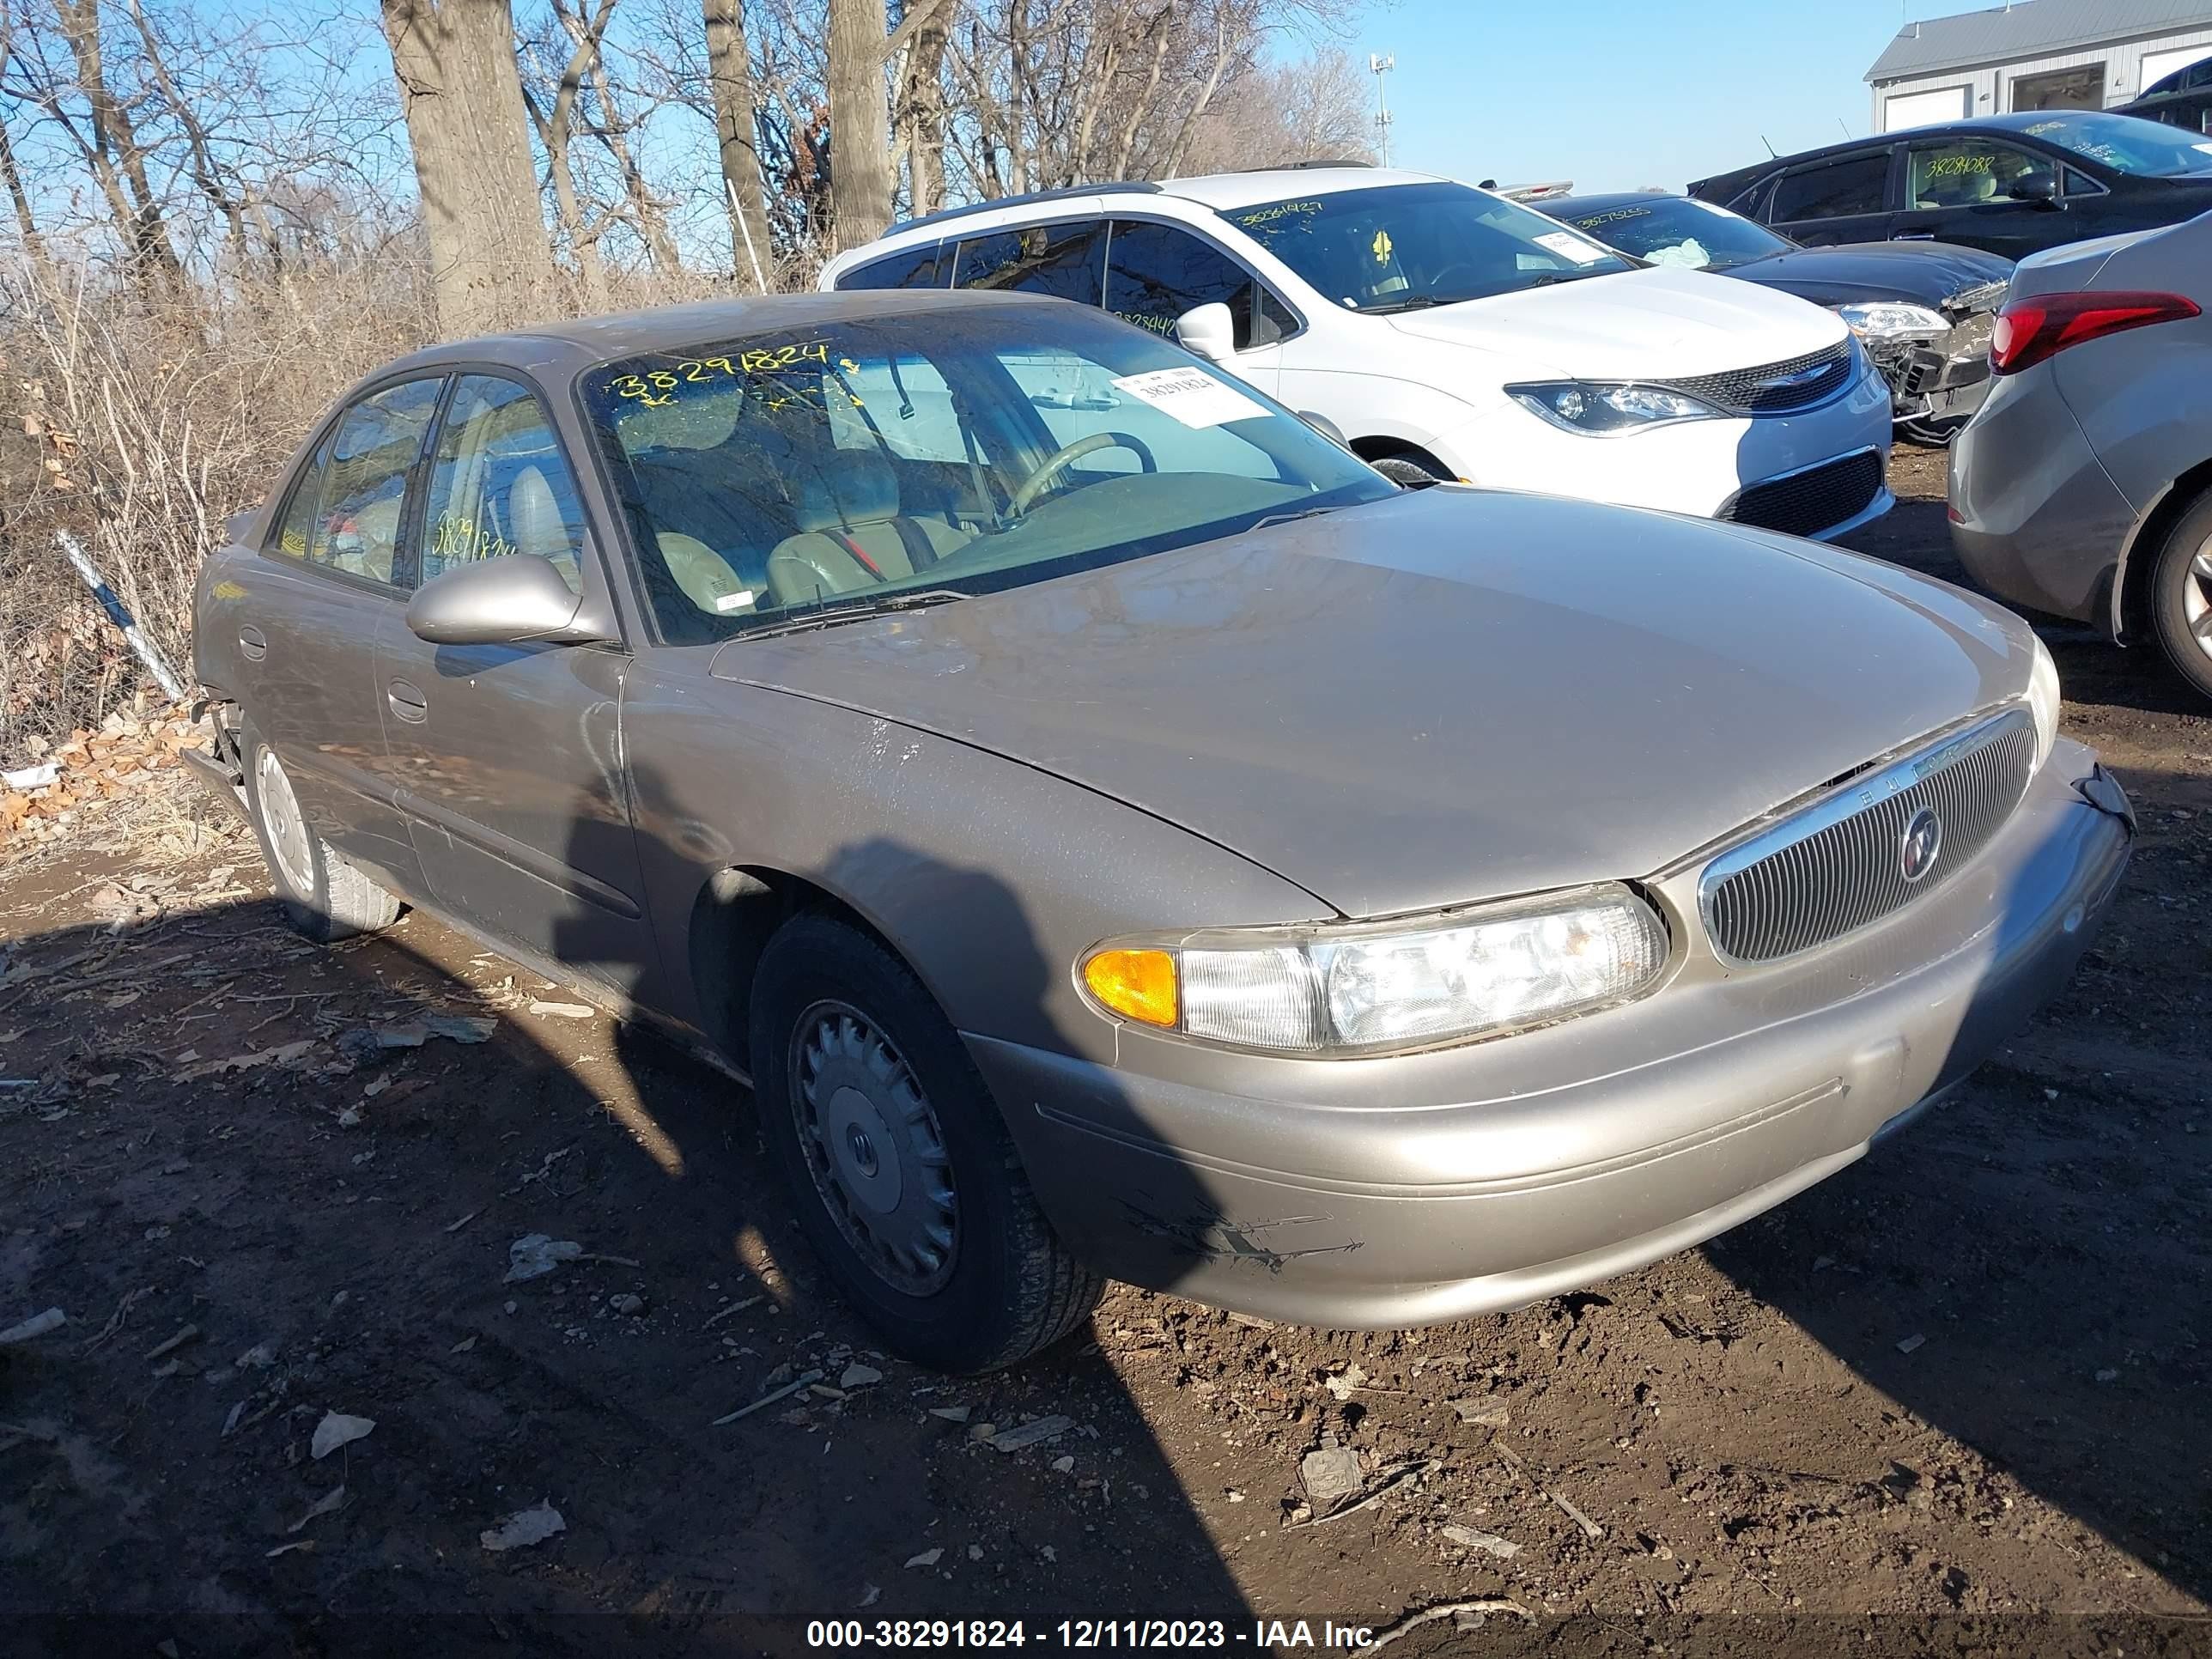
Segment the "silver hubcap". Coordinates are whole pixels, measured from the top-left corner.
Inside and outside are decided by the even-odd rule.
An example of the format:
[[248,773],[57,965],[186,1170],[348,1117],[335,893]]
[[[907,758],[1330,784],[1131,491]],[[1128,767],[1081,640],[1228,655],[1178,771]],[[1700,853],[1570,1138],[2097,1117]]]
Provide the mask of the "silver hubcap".
[[266,832],[280,873],[297,896],[306,897],[313,895],[312,859],[308,833],[287,775],[272,749],[262,748],[257,763],[257,793]]
[[957,1197],[940,1127],[926,1096],[897,1048],[865,1014],[842,1001],[815,1004],[799,1018],[793,1041],[791,1068],[801,1144],[817,1189],[846,1239],[887,1283],[913,1296],[933,1293],[950,1279],[957,1255]]
[[2201,651],[2212,657],[2212,540],[2209,540],[2196,553],[2185,575],[2182,597],[2185,617],[2191,635]]

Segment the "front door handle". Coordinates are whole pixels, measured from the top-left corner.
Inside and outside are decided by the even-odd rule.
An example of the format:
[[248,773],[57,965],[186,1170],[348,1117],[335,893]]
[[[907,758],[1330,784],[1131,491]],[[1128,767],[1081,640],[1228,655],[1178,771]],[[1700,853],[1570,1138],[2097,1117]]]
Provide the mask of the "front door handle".
[[267,653],[267,641],[261,630],[250,623],[240,628],[237,638],[241,653],[247,659],[257,662],[264,659]]
[[427,720],[428,710],[427,699],[419,689],[404,679],[393,679],[387,686],[387,702],[396,717],[409,723],[420,724]]
[[1893,233],[1892,240],[1934,240],[1936,233],[1932,230],[1909,230]]

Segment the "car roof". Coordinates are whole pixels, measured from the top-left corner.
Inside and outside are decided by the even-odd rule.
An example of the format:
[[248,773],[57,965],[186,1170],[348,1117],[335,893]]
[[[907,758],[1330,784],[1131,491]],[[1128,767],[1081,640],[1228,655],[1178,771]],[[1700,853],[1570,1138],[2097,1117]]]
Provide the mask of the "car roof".
[[921,289],[814,292],[736,297],[562,320],[505,333],[470,337],[431,346],[388,365],[380,374],[459,362],[508,363],[518,367],[568,361],[577,364],[793,327],[805,328],[878,317],[982,305],[1015,307],[1055,303],[1045,296],[1017,293]]
[[951,208],[893,225],[878,238],[840,255],[835,263],[842,269],[882,253],[927,245],[962,233],[949,228],[970,220],[988,221],[1002,214],[1024,219],[1033,208],[1047,216],[1056,204],[1122,196],[1182,201],[1218,212],[1293,197],[1322,195],[1382,185],[1450,182],[1437,175],[1351,163],[1315,163],[1153,181],[1120,181],[1066,187],[1001,198]]
[[1691,182],[1692,194],[1722,186],[1741,187],[1776,172],[1833,155],[1905,142],[1986,132],[2032,133],[2036,125],[2062,118],[2087,116],[2118,116],[2136,120],[2118,110],[2069,110],[2002,112],[1943,123],[1933,123],[1835,143],[1784,155]]

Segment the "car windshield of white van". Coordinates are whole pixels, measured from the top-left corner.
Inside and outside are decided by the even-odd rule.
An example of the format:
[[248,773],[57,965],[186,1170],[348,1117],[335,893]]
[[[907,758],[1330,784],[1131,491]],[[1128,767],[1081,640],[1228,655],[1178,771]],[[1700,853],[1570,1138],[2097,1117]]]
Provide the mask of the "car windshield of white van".
[[1273,254],[1325,297],[1349,309],[1376,313],[1455,303],[1632,270],[1632,264],[1595,240],[1526,208],[1461,185],[1441,181],[1381,186],[1223,209],[1223,216]]
[[2212,176],[2212,142],[2183,130],[2137,118],[2090,112],[2053,113],[2018,130],[2127,174],[2165,178],[2199,178]]

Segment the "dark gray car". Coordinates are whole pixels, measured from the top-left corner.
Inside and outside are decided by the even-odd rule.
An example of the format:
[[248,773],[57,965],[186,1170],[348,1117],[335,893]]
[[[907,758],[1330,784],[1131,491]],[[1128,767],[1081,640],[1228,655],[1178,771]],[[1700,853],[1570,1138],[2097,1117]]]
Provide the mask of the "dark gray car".
[[441,348],[391,366],[348,396],[204,574],[198,598],[198,673],[222,701],[216,773],[240,794],[297,924],[327,939],[422,904],[615,1007],[668,1024],[754,1079],[761,1127],[824,1262],[889,1345],[940,1367],[1006,1364],[1073,1328],[1109,1274],[1271,1316],[1346,1327],[1413,1324],[1528,1303],[1695,1243],[1830,1174],[1972,1066],[2062,982],[2096,927],[2130,851],[2124,800],[2087,750],[2058,737],[2056,673],[2029,630],[1985,601],[1832,549],[1721,524],[1453,485],[1403,494],[1269,401],[1154,336],[1061,301],[867,292],[670,310]]

